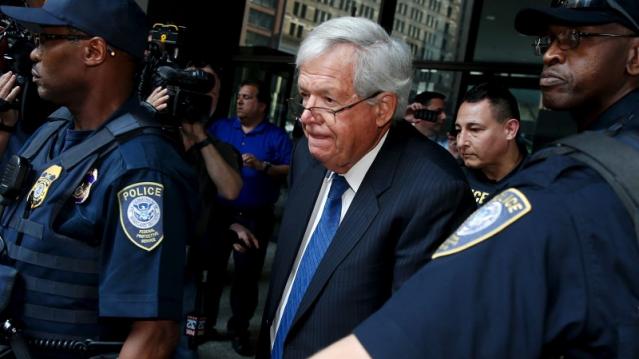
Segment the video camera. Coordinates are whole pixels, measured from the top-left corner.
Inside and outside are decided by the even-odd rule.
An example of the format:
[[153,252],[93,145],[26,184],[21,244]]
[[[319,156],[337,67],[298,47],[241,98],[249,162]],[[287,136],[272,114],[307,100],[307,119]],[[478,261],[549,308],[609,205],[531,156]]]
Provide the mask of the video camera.
[[148,49],[145,60],[145,66],[142,73],[139,89],[139,93],[142,99],[146,99],[154,88],[160,86],[168,90],[169,100],[167,104],[167,109],[161,112],[159,117],[162,122],[178,126],[183,120],[191,123],[200,121],[204,122],[208,120],[212,99],[207,93],[215,86],[215,78],[210,74],[200,69],[186,69],[180,56],[180,47],[183,41],[186,28],[181,26],[157,23],[152,27]]
[[3,30],[0,34],[0,45],[3,55],[2,64],[3,72],[12,71],[16,76],[16,84],[24,88],[24,87],[30,79],[32,63],[30,59],[30,53],[35,47],[35,43],[32,34],[24,28],[8,18],[0,19],[0,26]]
[[19,110],[19,121],[22,125],[22,129],[28,134],[36,130],[46,119],[49,114],[55,109],[54,105],[41,99],[37,92],[37,88],[32,81],[31,69],[33,64],[30,58],[30,53],[35,47],[35,41],[32,33],[8,17],[2,16],[0,19],[0,55],[2,55],[0,62],[0,74],[9,71],[16,75],[16,85],[21,86],[21,94],[14,102],[8,103],[4,101],[0,101],[0,112],[12,109]]

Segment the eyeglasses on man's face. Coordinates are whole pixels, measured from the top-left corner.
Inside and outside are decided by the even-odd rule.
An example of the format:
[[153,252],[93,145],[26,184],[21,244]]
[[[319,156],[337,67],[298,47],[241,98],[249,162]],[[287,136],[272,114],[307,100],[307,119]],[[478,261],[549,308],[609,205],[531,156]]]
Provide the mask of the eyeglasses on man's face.
[[40,33],[34,33],[33,36],[36,47],[38,47],[42,45],[48,41],[58,40],[73,41],[84,40],[92,37],[88,35],[74,34],[58,34],[46,33],[42,32]]
[[382,93],[382,91],[378,91],[370,95],[355,102],[336,109],[316,106],[312,107],[305,107],[304,100],[300,97],[292,98],[287,101],[289,108],[297,120],[300,120],[304,111],[310,111],[311,115],[316,118],[319,117],[332,123],[336,123],[336,115],[344,111],[346,111],[356,106],[361,103],[376,97],[377,96]]
[[539,36],[532,44],[536,56],[543,56],[555,41],[559,48],[564,51],[569,50],[576,49],[579,45],[582,38],[595,37],[618,38],[626,38],[639,37],[637,34],[621,34],[603,33],[581,32],[574,29],[568,29],[557,34],[551,33],[543,36]]

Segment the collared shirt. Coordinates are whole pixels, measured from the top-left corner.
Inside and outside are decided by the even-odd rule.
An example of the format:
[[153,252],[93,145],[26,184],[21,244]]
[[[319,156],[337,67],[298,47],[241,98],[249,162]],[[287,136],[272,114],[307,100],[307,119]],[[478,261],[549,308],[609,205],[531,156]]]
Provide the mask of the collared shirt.
[[[229,119],[219,119],[210,126],[209,131],[215,137],[234,146],[241,154],[250,153],[260,160],[269,162],[273,165],[288,165],[290,161],[292,148],[292,142],[284,130],[265,120],[258,124],[254,129],[247,133],[242,130],[240,120],[236,117]],[[223,203],[237,208],[254,209],[272,205],[276,202],[279,196],[281,181],[253,168],[244,166],[241,170],[243,185],[238,198],[233,201],[219,200]]]
[[[271,346],[272,348],[282,315],[290,294],[292,285],[294,281],[302,258],[310,241],[311,236],[318,224],[324,207],[333,178],[337,174],[331,171],[327,171],[306,230],[291,272],[288,279],[279,305],[275,317],[275,319],[270,329]],[[343,175],[349,185],[349,189],[346,190],[342,197],[342,205],[340,217],[340,223],[342,221],[369,169],[373,163],[387,137],[388,131],[382,138],[377,145],[356,163],[348,172]]]
[[504,184],[524,167],[528,154],[526,149],[523,145],[519,147],[522,158],[520,161],[508,174],[498,181],[495,181],[488,178],[481,169],[475,169],[463,166],[462,169],[467,178],[478,206],[480,206],[486,203],[496,194],[500,192],[504,189]]

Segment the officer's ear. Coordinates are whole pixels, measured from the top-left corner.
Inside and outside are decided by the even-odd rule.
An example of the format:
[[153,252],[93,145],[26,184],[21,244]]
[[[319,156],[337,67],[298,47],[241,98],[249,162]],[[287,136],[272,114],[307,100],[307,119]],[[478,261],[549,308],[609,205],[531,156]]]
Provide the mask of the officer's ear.
[[639,76],[639,38],[632,38],[627,57],[626,70],[629,75],[634,76]]
[[516,137],[520,127],[520,121],[514,118],[510,118],[504,123],[504,127],[506,134],[506,139],[509,140],[514,140]]
[[112,50],[110,50],[105,40],[100,37],[94,37],[87,40],[83,49],[83,60],[87,66],[95,66],[100,64],[104,62],[107,57]]

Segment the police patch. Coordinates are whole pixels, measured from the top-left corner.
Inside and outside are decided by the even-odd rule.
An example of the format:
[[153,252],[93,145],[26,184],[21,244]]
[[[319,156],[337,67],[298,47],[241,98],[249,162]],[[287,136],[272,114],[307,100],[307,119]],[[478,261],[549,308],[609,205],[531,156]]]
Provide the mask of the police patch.
[[127,186],[118,193],[121,226],[123,230],[132,243],[141,248],[147,251],[151,251],[159,245],[163,238],[162,212],[163,196],[164,188],[162,184],[151,182],[141,182]]
[[510,188],[497,195],[493,199],[473,213],[437,250],[432,257],[433,259],[462,251],[479,243],[495,235],[510,225],[529,212],[532,208],[525,195],[516,189]]

